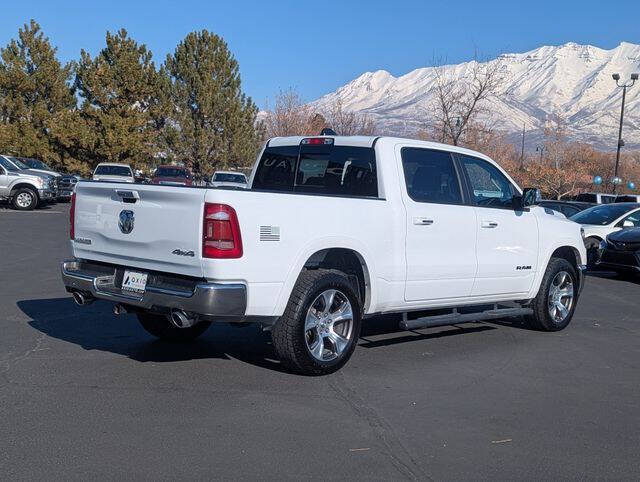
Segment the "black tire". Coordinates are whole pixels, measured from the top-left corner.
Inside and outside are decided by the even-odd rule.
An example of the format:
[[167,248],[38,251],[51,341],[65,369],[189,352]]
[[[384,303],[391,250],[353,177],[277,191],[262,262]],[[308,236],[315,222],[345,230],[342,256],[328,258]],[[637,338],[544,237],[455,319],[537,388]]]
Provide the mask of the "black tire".
[[599,238],[591,237],[587,237],[584,242],[587,253],[587,268],[591,269],[595,268],[598,257],[598,250],[600,242]]
[[151,313],[138,313],[137,318],[144,329],[151,335],[164,341],[173,342],[186,342],[194,340],[204,333],[211,325],[211,321],[201,321],[189,328],[177,328],[171,323],[166,315]]
[[[578,291],[579,287],[577,274],[573,265],[563,258],[551,258],[546,270],[538,293],[530,305],[533,310],[533,315],[527,317],[529,322],[532,327],[543,331],[559,331],[565,328],[570,322],[573,316],[578,299]],[[571,306],[567,311],[567,315],[560,321],[553,319],[550,313],[549,303],[549,295],[552,285],[558,274],[563,272],[567,273],[571,277],[573,296]]]
[[[32,210],[36,208],[38,204],[38,196],[36,192],[32,189],[24,187],[26,188],[19,188],[12,193],[12,204],[14,209],[26,211],[27,210]],[[23,201],[30,198],[30,202],[27,204]]]
[[[302,271],[295,285],[284,313],[273,327],[271,334],[274,349],[282,364],[289,370],[306,375],[325,375],[336,371],[346,364],[355,349],[360,333],[362,317],[362,303],[353,285],[342,271],[334,270],[318,269]],[[334,359],[325,361],[319,360],[311,354],[307,339],[308,334],[305,330],[305,321],[308,312],[319,296],[327,290],[336,290],[346,297],[351,305],[352,313],[352,321],[348,338],[348,343],[341,353]]]

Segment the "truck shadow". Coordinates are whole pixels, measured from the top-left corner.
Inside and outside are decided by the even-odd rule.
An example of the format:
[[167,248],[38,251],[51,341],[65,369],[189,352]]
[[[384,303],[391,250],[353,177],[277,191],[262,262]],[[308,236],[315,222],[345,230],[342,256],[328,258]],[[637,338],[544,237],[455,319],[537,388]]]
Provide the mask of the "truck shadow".
[[50,337],[78,345],[87,350],[97,350],[115,353],[140,362],[152,362],[156,363],[215,358],[227,360],[236,359],[254,365],[276,371],[285,371],[276,358],[270,343],[270,336],[255,325],[233,327],[225,323],[215,323],[198,339],[188,343],[169,343],[157,340],[147,333],[138,323],[135,315],[114,316],[111,304],[98,302],[86,307],[79,307],[69,298],[27,300],[19,301],[17,305],[21,311],[31,319],[30,326]]
[[[215,358],[225,360],[236,359],[246,363],[268,369],[282,372],[286,371],[276,358],[269,335],[256,325],[236,326],[225,323],[215,323],[198,339],[188,343],[169,343],[157,340],[147,333],[138,323],[134,314],[114,316],[111,304],[100,302],[84,307],[77,306],[70,297],[19,301],[17,305],[22,312],[30,318],[29,325],[50,337],[78,345],[87,350],[100,350],[125,356],[136,361],[156,363]],[[438,328],[421,331],[403,331],[398,326],[400,318],[394,314],[367,319],[363,326],[359,346],[366,348],[374,348],[424,340],[475,333],[497,328],[485,324],[457,325],[446,330]]]

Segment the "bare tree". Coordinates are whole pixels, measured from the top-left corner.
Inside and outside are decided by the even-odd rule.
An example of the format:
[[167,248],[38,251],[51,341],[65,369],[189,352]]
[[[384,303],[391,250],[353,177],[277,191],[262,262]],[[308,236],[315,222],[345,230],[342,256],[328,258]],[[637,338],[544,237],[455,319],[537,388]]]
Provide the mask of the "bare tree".
[[494,95],[503,81],[499,70],[500,65],[498,61],[488,62],[479,62],[475,55],[467,74],[461,79],[456,79],[447,75],[447,68],[440,63],[434,70],[434,99],[430,109],[430,115],[433,120],[430,124],[430,129],[437,140],[458,145],[463,139],[468,127],[473,124],[477,127],[480,123],[478,119],[479,115],[487,110],[485,104],[487,99]]
[[373,135],[375,132],[375,124],[369,116],[360,114],[356,112],[344,110],[342,100],[338,100],[331,105],[326,113],[327,124],[339,135],[349,136],[356,135]]
[[566,127],[566,120],[560,113],[553,113],[547,117],[544,128],[545,142],[544,148],[548,156],[554,164],[555,168],[559,169],[560,165],[567,154]]
[[276,97],[274,109],[270,110],[268,106],[263,120],[265,128],[267,138],[282,136],[305,135],[317,134],[324,126],[325,122],[322,116],[313,113],[309,106],[303,102],[302,98],[296,90],[291,88],[285,91],[280,91]]

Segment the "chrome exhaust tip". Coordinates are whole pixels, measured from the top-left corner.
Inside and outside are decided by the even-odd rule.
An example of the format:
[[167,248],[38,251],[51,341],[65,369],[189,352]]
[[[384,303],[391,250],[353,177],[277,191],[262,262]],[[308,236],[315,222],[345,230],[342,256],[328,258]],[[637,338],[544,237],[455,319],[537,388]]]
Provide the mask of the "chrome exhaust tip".
[[181,310],[172,310],[169,316],[171,322],[175,327],[180,328],[187,328],[191,327],[195,325],[197,321],[195,317],[186,313],[185,311]]
[[84,293],[80,291],[74,291],[72,294],[75,303],[80,306],[85,306],[90,304],[93,303],[94,299],[92,296],[87,293]]

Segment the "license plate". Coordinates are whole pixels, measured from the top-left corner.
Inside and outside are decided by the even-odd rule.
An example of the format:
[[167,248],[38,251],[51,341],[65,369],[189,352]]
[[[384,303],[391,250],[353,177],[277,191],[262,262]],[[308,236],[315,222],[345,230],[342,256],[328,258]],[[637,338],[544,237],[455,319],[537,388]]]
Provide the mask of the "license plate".
[[125,269],[122,284],[122,289],[139,293],[144,293],[146,285],[148,274],[126,270]]

